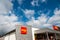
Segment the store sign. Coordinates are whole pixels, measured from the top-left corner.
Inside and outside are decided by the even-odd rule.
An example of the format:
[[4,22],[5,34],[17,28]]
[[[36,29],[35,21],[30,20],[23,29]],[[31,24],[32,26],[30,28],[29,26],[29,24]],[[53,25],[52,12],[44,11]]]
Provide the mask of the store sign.
[[21,32],[19,33],[23,34],[27,34],[27,27],[23,26],[22,25],[20,30]]
[[16,30],[16,40],[33,40],[32,33],[32,26],[26,25],[17,25]]
[[53,29],[56,30],[58,30],[58,26],[53,25]]

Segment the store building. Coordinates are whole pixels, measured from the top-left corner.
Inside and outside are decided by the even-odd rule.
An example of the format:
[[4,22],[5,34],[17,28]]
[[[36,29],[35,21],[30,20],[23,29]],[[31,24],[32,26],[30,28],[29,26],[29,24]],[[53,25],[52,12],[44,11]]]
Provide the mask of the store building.
[[2,36],[0,36],[0,40],[16,40],[16,34],[15,30],[12,30],[12,31]]
[[[55,30],[49,29],[49,28],[42,28],[41,30],[40,28],[33,28],[31,27],[32,28],[32,34],[31,34],[32,36],[29,37],[32,37],[32,39],[31,40],[60,40],[60,32]],[[27,34],[22,34],[21,36],[17,36],[17,34],[16,33],[18,33],[18,31],[21,31],[21,30],[16,31],[17,28],[7,33],[5,35],[2,36],[0,36],[0,40],[20,40],[19,38],[22,38],[22,40],[25,40],[23,39],[22,35],[24,35],[24,36],[27,35]],[[31,30],[29,30],[30,33],[31,33]],[[18,35],[20,35],[19,33]],[[28,31],[27,31],[28,34]],[[29,35],[27,36],[28,37]],[[17,38],[18,37],[18,39]],[[19,26],[20,27],[20,26]],[[27,27],[26,28],[27,28]],[[25,37],[24,37],[25,38]],[[30,40],[30,39],[29,40]]]
[[44,29],[36,30],[34,34],[35,34],[35,40],[60,40],[60,32],[58,31],[47,28],[42,28]]

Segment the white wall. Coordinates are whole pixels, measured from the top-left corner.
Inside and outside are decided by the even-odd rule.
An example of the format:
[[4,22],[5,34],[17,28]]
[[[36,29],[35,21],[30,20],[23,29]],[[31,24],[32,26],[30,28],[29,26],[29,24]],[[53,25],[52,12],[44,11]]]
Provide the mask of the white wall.
[[33,40],[35,40],[34,32],[35,30],[39,30],[39,28],[32,28],[32,34]]
[[4,37],[0,37],[0,40],[4,40]]
[[[9,34],[5,36],[4,35],[4,40],[16,40],[16,33],[15,32],[10,34]],[[39,28],[32,28],[32,34],[33,40],[35,40],[34,33],[35,30],[39,30]]]
[[16,40],[16,36],[15,33],[13,33],[6,35],[4,38],[4,40]]
[[4,40],[9,40],[9,35],[6,35],[4,38]]

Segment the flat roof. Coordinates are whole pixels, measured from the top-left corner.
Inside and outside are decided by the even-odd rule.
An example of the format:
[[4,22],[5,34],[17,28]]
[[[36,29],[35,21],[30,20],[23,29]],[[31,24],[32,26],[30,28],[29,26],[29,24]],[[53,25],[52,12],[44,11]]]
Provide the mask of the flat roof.
[[37,30],[33,33],[37,34],[35,33],[47,33],[45,32],[52,33],[60,33],[60,31],[53,30],[48,28],[44,28]]

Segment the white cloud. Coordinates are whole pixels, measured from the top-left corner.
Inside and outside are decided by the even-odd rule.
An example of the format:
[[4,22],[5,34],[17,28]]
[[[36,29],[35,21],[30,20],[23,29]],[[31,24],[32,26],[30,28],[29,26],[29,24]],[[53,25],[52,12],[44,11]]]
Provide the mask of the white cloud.
[[49,23],[53,25],[60,25],[60,8],[59,10],[57,9],[54,10],[54,15],[48,20],[48,24]]
[[60,26],[60,8],[59,10],[57,9],[54,10],[54,15],[51,17],[47,17],[47,15],[43,14],[45,13],[41,14],[41,16],[36,19],[38,20],[35,20],[34,16],[29,22],[28,20],[27,25],[31,25],[35,27],[45,27],[52,28],[53,24],[54,25]]
[[46,2],[46,0],[42,0],[42,2]]
[[[18,24],[20,23],[16,21],[19,19],[17,18],[19,17],[15,16],[16,15],[11,12],[13,5],[11,2],[11,0],[0,0],[0,36],[2,32],[5,33],[10,31],[14,29],[15,29],[15,25]],[[8,14],[12,14],[10,16],[6,15]]]
[[54,11],[54,13],[55,15],[59,15],[60,13],[60,9],[56,8]]
[[53,29],[53,25],[48,23],[46,24],[44,24],[43,27]]
[[39,16],[38,19],[41,23],[46,23],[48,18],[45,14],[41,14],[40,18]]
[[28,19],[34,15],[35,11],[34,10],[30,10],[26,9],[24,11],[25,15]]
[[33,0],[31,3],[32,6],[40,6],[40,1],[42,3],[47,1],[45,0]]
[[39,6],[39,2],[38,4],[39,0],[34,0],[31,2],[32,6]]
[[[38,17],[36,21],[35,19],[32,15],[32,19],[30,21],[26,22],[28,24],[26,25],[31,25],[35,27],[45,27],[52,28],[53,24],[54,25],[60,26],[60,9],[55,9],[54,11],[54,15],[51,17],[46,17],[48,16],[43,13],[44,14],[40,14],[42,15]],[[49,12],[48,13],[49,15]]]
[[22,4],[24,0],[17,0],[20,6]]
[[14,15],[8,16],[0,15],[0,32],[1,30],[5,33],[14,29],[15,29],[15,25],[20,23],[16,22],[17,21],[17,17]]
[[34,18],[33,16],[31,20],[27,22],[27,25],[30,25],[35,26],[35,27],[40,25],[40,22],[39,21],[34,19]]
[[41,27],[45,24],[46,24],[48,18],[43,14],[39,17],[38,18],[36,21],[34,17],[33,16],[31,20],[27,22],[27,25],[32,25],[34,27]]
[[13,4],[8,0],[0,0],[0,14],[6,13],[5,14],[9,12],[12,8]]
[[44,24],[43,26],[47,27],[51,27],[53,25],[51,24]]
[[1,24],[3,22],[13,22],[17,20],[17,17],[14,15],[8,16],[0,15],[0,20]]
[[60,24],[60,16],[59,15],[55,15],[51,17],[48,22],[49,23],[54,25],[59,24],[60,26],[59,22]]

